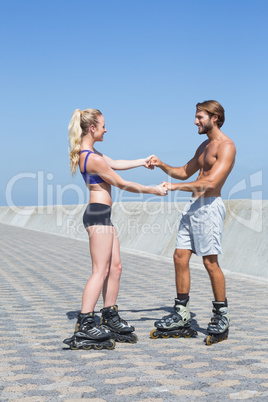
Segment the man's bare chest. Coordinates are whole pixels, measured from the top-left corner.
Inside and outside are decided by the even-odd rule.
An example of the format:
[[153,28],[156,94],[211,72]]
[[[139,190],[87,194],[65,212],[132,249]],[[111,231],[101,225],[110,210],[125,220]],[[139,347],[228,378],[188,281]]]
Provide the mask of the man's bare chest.
[[217,151],[216,147],[207,146],[202,150],[201,150],[199,155],[198,158],[198,163],[200,168],[203,172],[207,172],[211,170],[217,159]]

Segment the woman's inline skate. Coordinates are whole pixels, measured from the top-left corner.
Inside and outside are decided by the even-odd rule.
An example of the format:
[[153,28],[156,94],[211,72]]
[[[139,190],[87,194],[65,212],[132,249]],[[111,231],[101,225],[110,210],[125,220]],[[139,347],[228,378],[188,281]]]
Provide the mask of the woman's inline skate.
[[134,334],[135,328],[126,322],[125,320],[121,319],[118,313],[118,305],[112,306],[101,309],[102,315],[100,322],[101,328],[110,331],[111,335],[111,338],[118,342],[136,343],[138,339],[136,334]]
[[80,313],[78,316],[78,320],[75,329],[74,335],[70,338],[66,339],[62,342],[66,344],[73,350],[82,349],[87,350],[92,349],[99,350],[106,349],[111,350],[115,348],[115,341],[111,337],[111,333],[108,331],[100,328],[96,326],[95,320],[95,316],[94,312],[84,314]]
[[162,318],[154,323],[156,330],[151,330],[150,337],[154,339],[159,338],[168,338],[172,337],[176,338],[183,337],[188,338],[196,336],[197,332],[191,327],[191,322],[189,306],[189,297],[186,299],[181,301],[181,300],[175,298],[174,312],[171,314]]
[[229,331],[229,325],[230,321],[228,307],[227,300],[224,302],[219,302],[213,301],[213,316],[210,321],[207,328],[208,335],[204,340],[207,345],[212,345],[213,343],[217,343],[222,341],[227,340]]

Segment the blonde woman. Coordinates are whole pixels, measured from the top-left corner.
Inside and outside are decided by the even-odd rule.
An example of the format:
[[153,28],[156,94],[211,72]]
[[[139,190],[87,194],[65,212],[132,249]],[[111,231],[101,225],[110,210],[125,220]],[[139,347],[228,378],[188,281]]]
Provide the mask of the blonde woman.
[[[89,244],[92,263],[92,274],[85,286],[82,297],[82,306],[73,336],[63,341],[73,349],[81,348],[86,349],[94,348],[99,349],[105,348],[113,349],[116,341],[136,343],[137,337],[133,333],[135,328],[119,317],[116,301],[119,289],[120,277],[122,268],[121,263],[119,242],[116,231],[110,219],[112,203],[111,192],[111,185],[135,193],[146,193],[162,196],[166,195],[167,191],[162,184],[155,187],[146,186],[122,179],[114,170],[124,170],[142,166],[149,167],[150,156],[144,159],[132,160],[113,160],[97,151],[94,147],[94,143],[102,141],[106,130],[104,117],[100,111],[95,109],[87,109],[83,111],[76,109],[73,114],[68,128],[70,147],[69,151],[71,171],[73,175],[79,168],[87,186],[90,191],[90,200],[83,217],[83,222],[89,236]],[[102,291],[104,308],[102,310],[101,327],[96,327],[94,315],[94,308]]]

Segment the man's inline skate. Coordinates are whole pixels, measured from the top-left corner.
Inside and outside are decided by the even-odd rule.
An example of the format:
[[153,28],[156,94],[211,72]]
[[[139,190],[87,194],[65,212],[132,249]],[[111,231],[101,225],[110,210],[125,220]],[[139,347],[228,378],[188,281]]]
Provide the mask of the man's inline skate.
[[78,316],[78,320],[75,329],[74,335],[70,338],[66,339],[62,342],[66,344],[73,350],[82,349],[87,350],[92,349],[99,350],[106,349],[111,350],[115,348],[115,341],[111,337],[111,333],[108,331],[100,328],[96,326],[95,320],[95,316],[94,312],[84,314],[80,313]]
[[175,298],[174,313],[164,317],[154,323],[156,330],[151,330],[150,337],[154,339],[159,338],[168,338],[172,337],[177,338],[183,337],[185,338],[196,337],[197,333],[191,326],[191,322],[189,306],[189,297],[186,299],[181,301],[181,300]]
[[227,300],[224,302],[219,302],[213,301],[213,316],[210,321],[207,328],[208,335],[204,340],[207,345],[211,345],[222,341],[227,340],[229,331],[229,325],[230,321],[228,307]]
[[118,305],[112,306],[101,309],[102,315],[100,322],[101,329],[109,330],[111,334],[111,338],[118,342],[136,343],[138,339],[136,334],[134,334],[135,328],[126,322],[125,320],[121,319],[118,313]]

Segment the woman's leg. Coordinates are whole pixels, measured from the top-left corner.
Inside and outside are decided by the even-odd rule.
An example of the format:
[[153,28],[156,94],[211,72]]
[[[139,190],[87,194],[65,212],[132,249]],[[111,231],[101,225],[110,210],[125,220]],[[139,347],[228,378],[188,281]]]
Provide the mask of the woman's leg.
[[137,343],[137,336],[134,334],[135,328],[126,321],[119,316],[118,312],[118,308],[119,307],[115,306],[119,289],[120,282],[120,278],[122,270],[120,255],[120,251],[119,240],[115,228],[114,229],[114,239],[113,243],[112,256],[108,275],[105,280],[103,288],[103,299],[104,307],[102,310],[101,325],[105,328],[110,330],[112,334],[113,339],[118,342],[122,342]]
[[92,262],[92,274],[85,287],[83,292],[81,313],[93,312],[101,292],[105,280],[108,274],[110,267],[114,238],[113,226],[106,226],[97,225],[86,228],[89,235],[89,244]]
[[118,236],[115,228],[113,227],[113,242],[112,253],[109,272],[104,282],[102,294],[103,296],[104,307],[109,307],[115,305],[119,290],[120,282],[120,278],[122,270],[122,267],[120,255],[120,248]]

